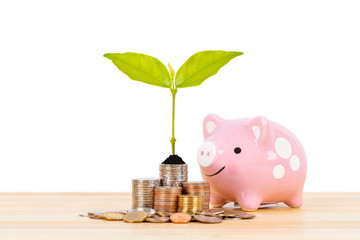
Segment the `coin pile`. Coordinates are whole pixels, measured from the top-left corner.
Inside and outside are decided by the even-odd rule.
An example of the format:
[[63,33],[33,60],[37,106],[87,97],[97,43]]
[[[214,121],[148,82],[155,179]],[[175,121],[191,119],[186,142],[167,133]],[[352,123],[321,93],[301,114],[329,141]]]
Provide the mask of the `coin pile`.
[[179,198],[178,203],[178,207],[177,211],[180,212],[194,214],[192,213],[200,212],[202,211],[203,201],[203,196],[199,195],[180,195]]
[[234,220],[251,219],[255,217],[255,215],[235,210],[225,209],[220,208],[214,209],[208,209],[200,212],[192,213],[176,213],[168,214],[168,216],[163,216],[163,212],[159,212],[152,209],[142,208],[144,209],[140,208],[136,209],[117,211],[93,211],[86,213],[79,214],[80,216],[87,217],[94,219],[102,219],[110,221],[122,221],[130,223],[139,223],[144,221],[154,223],[164,223],[170,221],[174,223],[187,223],[191,221],[195,221],[203,223],[220,223],[224,220]]
[[204,181],[194,181],[190,182],[183,182],[182,184],[183,188],[183,192],[184,194],[193,195],[199,195],[203,196],[203,201],[202,208],[203,210],[208,209],[209,209],[210,195],[210,185],[208,182]]
[[179,187],[183,186],[180,184],[183,182],[187,182],[188,176],[188,165],[186,164],[160,164],[159,170],[160,172],[160,180],[161,186]]
[[178,196],[181,195],[182,189],[181,187],[167,187],[162,186],[160,187],[155,187],[154,204],[154,208],[157,212],[168,213],[173,213],[177,211],[178,201]]
[[254,218],[255,215],[237,211],[225,209],[209,209],[210,193],[210,186],[208,182],[200,181],[187,182],[188,177],[187,173],[188,168],[188,164],[182,164],[173,160],[168,164],[169,157],[164,164],[160,164],[160,179],[148,178],[142,178],[132,179],[132,209],[119,211],[93,211],[79,215],[93,219],[104,219],[110,221],[122,221],[130,223],[138,223],[142,222],[161,223],[169,222],[178,223],[187,223],[191,221],[195,221],[203,223],[220,223],[224,220],[237,220]]
[[158,180],[160,179],[148,178],[139,178],[137,179],[132,179],[132,208],[153,208],[154,206],[154,187],[159,186],[160,181]]

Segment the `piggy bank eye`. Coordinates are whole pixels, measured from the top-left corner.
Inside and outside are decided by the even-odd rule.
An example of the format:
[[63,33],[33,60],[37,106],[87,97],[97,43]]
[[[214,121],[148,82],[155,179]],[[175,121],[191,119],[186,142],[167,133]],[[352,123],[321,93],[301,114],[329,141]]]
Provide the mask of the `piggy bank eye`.
[[237,147],[234,149],[234,151],[237,155],[238,154],[241,152],[241,148]]

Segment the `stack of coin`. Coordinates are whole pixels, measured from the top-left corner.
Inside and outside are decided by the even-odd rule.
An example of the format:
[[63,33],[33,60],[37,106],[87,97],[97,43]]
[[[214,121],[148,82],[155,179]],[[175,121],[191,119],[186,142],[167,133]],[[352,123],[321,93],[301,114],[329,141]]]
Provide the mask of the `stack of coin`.
[[167,213],[173,213],[177,211],[178,201],[178,196],[181,195],[182,189],[181,187],[155,187],[154,204],[154,208],[156,212]]
[[182,182],[186,182],[188,177],[188,165],[186,164],[160,164],[160,169],[159,167],[160,173],[160,178],[161,186],[180,187]]
[[179,196],[178,205],[178,212],[188,213],[192,214],[197,212],[201,212],[202,210],[203,200],[203,196],[201,195],[195,196],[197,195],[181,195]]
[[132,179],[132,208],[153,208],[154,198],[154,187],[159,186],[160,182],[159,179],[149,178],[140,178],[136,179]]
[[183,188],[183,192],[184,194],[193,195],[202,195],[203,197],[203,203],[202,210],[209,209],[210,195],[210,186],[208,182],[204,181],[193,181],[191,182],[183,182],[182,184]]

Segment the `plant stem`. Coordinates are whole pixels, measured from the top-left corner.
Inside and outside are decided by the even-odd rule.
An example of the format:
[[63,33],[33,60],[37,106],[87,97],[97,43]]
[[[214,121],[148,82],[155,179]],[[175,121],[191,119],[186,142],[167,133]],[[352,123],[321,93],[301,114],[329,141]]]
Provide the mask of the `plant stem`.
[[175,97],[177,92],[177,88],[175,87],[176,88],[171,88],[172,98],[172,137],[170,141],[172,146],[172,155],[175,155],[175,144],[176,140],[174,134],[175,117]]

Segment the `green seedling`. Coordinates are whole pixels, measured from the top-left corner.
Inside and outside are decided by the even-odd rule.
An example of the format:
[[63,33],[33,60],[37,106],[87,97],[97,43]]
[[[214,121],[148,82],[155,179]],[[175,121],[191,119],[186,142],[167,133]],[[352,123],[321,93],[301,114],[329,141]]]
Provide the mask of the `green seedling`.
[[148,84],[170,89],[172,96],[172,137],[170,141],[172,149],[172,155],[175,155],[175,144],[176,140],[174,135],[175,111],[175,99],[178,88],[182,88],[198,86],[208,78],[216,74],[220,68],[227,64],[232,59],[244,53],[232,51],[228,52],[219,50],[220,51],[204,51],[196,53],[189,58],[178,70],[176,73],[169,63],[168,65],[169,71],[164,64],[157,59],[151,56],[143,54],[130,52],[124,53],[107,53],[103,55],[112,61],[116,67],[131,79],[136,81],[140,81]]

